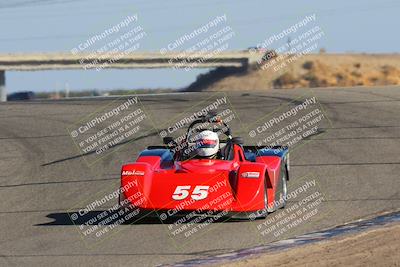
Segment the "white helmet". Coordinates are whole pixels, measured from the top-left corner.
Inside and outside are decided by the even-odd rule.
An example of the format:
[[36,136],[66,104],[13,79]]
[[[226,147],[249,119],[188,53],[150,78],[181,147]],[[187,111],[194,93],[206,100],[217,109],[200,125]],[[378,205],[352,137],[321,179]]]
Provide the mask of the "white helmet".
[[211,157],[217,154],[217,153],[219,149],[219,141],[218,134],[212,131],[208,130],[205,130],[201,132],[196,136],[196,154],[201,157]]

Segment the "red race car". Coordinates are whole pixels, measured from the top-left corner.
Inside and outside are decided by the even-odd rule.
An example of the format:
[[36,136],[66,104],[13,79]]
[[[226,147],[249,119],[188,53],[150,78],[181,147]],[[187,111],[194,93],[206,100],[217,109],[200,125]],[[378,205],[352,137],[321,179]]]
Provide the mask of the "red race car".
[[[202,214],[206,213],[211,216],[218,212],[225,212],[224,216],[251,219],[265,217],[268,213],[285,206],[287,195],[287,183],[289,179],[289,157],[288,148],[280,146],[271,147],[249,146],[243,145],[242,138],[238,137],[232,137],[231,130],[228,125],[220,120],[217,115],[211,114],[199,118],[193,121],[179,143],[169,136],[164,138],[164,146],[150,146],[139,154],[136,162],[123,165],[121,172],[121,184],[119,202],[122,207],[129,208],[142,212],[152,213],[156,215],[163,214],[164,220],[166,215],[175,216],[185,212],[197,212]],[[226,140],[220,140],[223,135]]]

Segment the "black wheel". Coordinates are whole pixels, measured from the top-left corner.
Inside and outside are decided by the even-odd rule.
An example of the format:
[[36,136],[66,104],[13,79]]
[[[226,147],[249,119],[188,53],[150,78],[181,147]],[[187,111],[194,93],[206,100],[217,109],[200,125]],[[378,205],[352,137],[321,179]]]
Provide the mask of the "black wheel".
[[271,210],[269,207],[268,198],[267,187],[268,189],[267,182],[267,173],[265,176],[265,181],[264,202],[264,209],[257,212],[257,218],[266,218],[266,217]]
[[245,220],[251,220],[262,219],[266,218],[266,217],[270,211],[268,207],[268,203],[267,184],[267,175],[266,173],[265,182],[264,202],[264,209],[252,212],[242,212],[235,214],[231,216],[232,219]]
[[121,209],[124,205],[123,202],[125,201],[125,197],[123,193],[121,192],[118,197],[118,204],[120,207]]
[[287,185],[287,168],[285,164],[283,164],[280,173],[279,184],[276,199],[277,203],[279,203],[278,207],[276,208],[284,208],[286,205],[287,196],[288,192]]
[[[267,186],[267,182],[265,182],[265,186],[264,199],[264,208],[263,212],[264,212],[261,217],[261,218],[265,218],[268,214],[269,211],[270,213],[269,209],[268,204],[269,206],[268,199]],[[264,178],[267,179],[267,178],[268,177]]]

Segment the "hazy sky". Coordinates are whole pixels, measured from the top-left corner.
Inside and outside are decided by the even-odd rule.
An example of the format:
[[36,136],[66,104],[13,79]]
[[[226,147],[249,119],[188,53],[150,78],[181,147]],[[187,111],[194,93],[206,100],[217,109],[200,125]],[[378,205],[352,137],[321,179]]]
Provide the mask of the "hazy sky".
[[[185,33],[189,33],[216,17],[226,14],[227,23],[236,34],[229,42],[229,49],[243,49],[261,42],[270,36],[278,33],[302,19],[307,15],[316,14],[314,25],[320,26],[325,34],[318,44],[329,52],[399,52],[400,37],[398,33],[400,5],[399,1],[378,0],[328,1],[315,0],[279,1],[234,1],[230,0],[214,1],[195,0],[189,1],[171,1],[86,0],[0,0],[0,26],[2,34],[0,38],[0,53],[29,52],[69,51],[92,36],[100,33],[118,23],[127,16],[137,14],[139,18],[135,25],[141,25],[147,36],[141,40],[139,50],[148,51],[157,51]],[[67,82],[71,89],[96,88],[100,89],[117,88],[134,88],[183,87],[193,81],[198,74],[208,70],[203,69],[190,71],[166,69],[158,70],[132,70],[75,71],[17,72],[6,72],[7,91],[63,89]],[[282,43],[276,42],[270,48],[276,48]]]

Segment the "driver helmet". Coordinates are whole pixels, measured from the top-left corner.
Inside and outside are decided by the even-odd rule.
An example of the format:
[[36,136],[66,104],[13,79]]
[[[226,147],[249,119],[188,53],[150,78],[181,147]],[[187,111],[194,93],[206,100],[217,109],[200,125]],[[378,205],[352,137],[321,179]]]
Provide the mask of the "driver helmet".
[[212,131],[208,130],[205,130],[200,132],[197,136],[196,141],[196,154],[201,157],[207,158],[211,158],[215,157],[219,149],[219,141],[218,134]]

